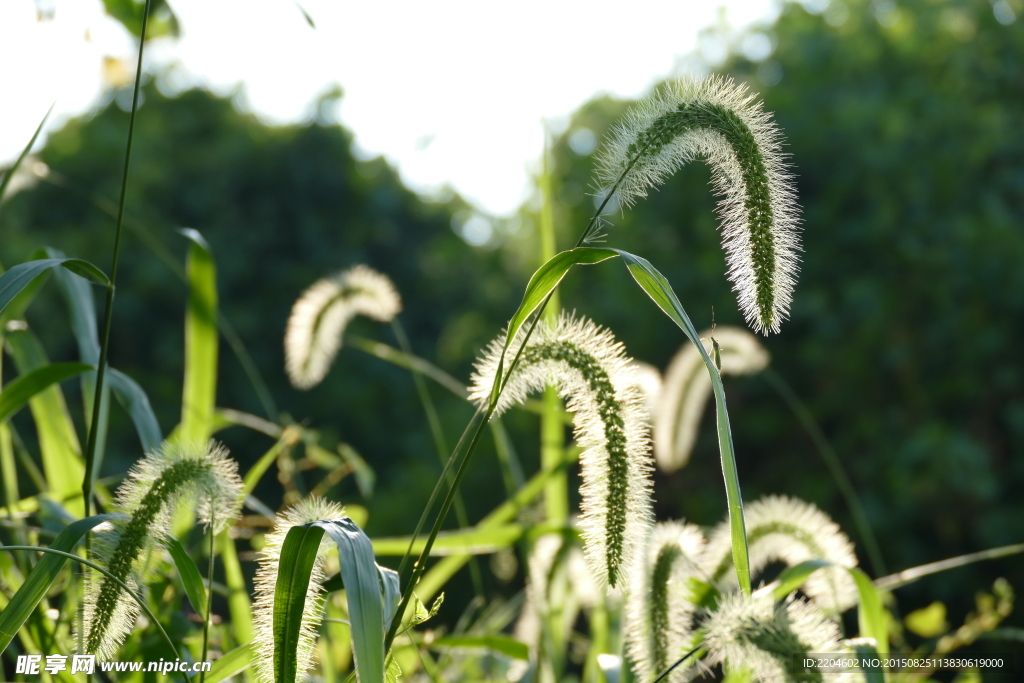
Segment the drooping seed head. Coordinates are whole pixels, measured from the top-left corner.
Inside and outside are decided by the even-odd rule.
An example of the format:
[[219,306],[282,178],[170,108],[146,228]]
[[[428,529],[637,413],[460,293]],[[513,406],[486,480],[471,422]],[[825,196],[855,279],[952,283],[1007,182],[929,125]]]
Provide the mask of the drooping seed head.
[[660,372],[654,366],[644,362],[634,360],[631,364],[636,380],[637,387],[643,397],[644,406],[650,423],[653,423],[661,399],[663,380]]
[[[112,523],[110,530],[97,535],[94,550],[95,560],[136,592],[142,589],[152,553],[166,542],[174,514],[183,504],[192,506],[201,522],[213,527],[209,533],[216,533],[229,525],[239,514],[243,484],[237,475],[237,463],[228,457],[227,449],[211,440],[205,447],[192,444],[167,443],[158,451],[147,455],[134,465],[118,492],[116,509],[126,515],[126,520]],[[108,659],[114,655],[138,616],[138,606],[116,583],[97,573],[88,578],[81,630],[81,649]]]
[[[619,587],[629,570],[652,521],[649,473],[651,469],[645,410],[623,347],[609,332],[589,321],[563,315],[553,329],[542,322],[535,330],[514,371],[509,377],[496,405],[496,415],[525,400],[530,393],[541,391],[548,385],[556,386],[574,416],[575,440],[584,450],[580,457],[582,480],[581,526],[585,554],[598,581]],[[492,342],[475,367],[469,399],[487,405],[505,341],[503,337]],[[518,335],[506,353],[507,360],[516,357],[524,335]]]
[[[313,496],[298,503],[278,516],[272,531],[266,535],[265,544],[258,556],[259,564],[255,580],[255,600],[253,605],[256,651],[256,672],[260,683],[275,683],[274,601],[279,569],[280,555],[287,534],[294,527],[312,522],[346,518],[344,507]],[[326,577],[324,569],[328,551],[335,545],[326,533],[322,539],[309,581],[296,650],[296,668],[298,680],[305,680],[312,665],[312,656],[316,642],[317,630],[322,620],[325,596],[323,586]]]
[[286,370],[292,384],[299,389],[311,389],[325,377],[341,345],[345,329],[351,319],[357,315],[364,315],[384,323],[391,320],[401,311],[401,300],[391,280],[384,275],[364,265],[358,265],[332,277],[319,280],[306,290],[294,304],[287,326],[285,337]]
[[605,195],[613,192],[623,205],[630,205],[685,164],[701,157],[713,168],[713,187],[721,197],[718,210],[730,277],[747,321],[757,332],[776,332],[787,315],[796,279],[799,217],[788,166],[781,151],[781,135],[771,118],[747,90],[730,79],[711,77],[701,80],[682,80],[629,110],[600,155],[598,177]]
[[[631,660],[641,681],[652,680],[690,650],[693,637],[692,622],[696,607],[690,600],[688,579],[699,576],[701,556],[704,550],[705,540],[699,528],[694,525],[677,522],[663,522],[655,525],[642,554],[638,556],[640,563],[633,573],[626,606],[626,634]],[[672,683],[682,683],[691,679],[697,670],[691,666],[679,666],[667,678]]]
[[755,594],[751,597],[738,592],[721,596],[716,610],[710,612],[704,626],[706,630],[705,643],[709,649],[708,664],[723,664],[726,671],[745,668],[753,672],[753,683],[863,683],[863,674],[828,673],[808,664],[804,654],[844,654],[850,652],[842,644],[837,626],[812,604],[792,599],[776,604],[770,594]]
[[[743,507],[748,538],[751,574],[755,576],[773,562],[782,562],[791,567],[808,560],[823,559],[837,566],[819,569],[811,575],[802,587],[802,591],[823,611],[833,616],[857,603],[856,586],[846,569],[858,566],[852,542],[828,516],[812,504],[782,496],[769,496]],[[733,585],[736,575],[730,570],[732,565],[731,537],[728,521],[724,521],[712,532],[705,557],[705,571],[710,578],[721,585]]]
[[[659,402],[654,418],[654,454],[659,469],[666,472],[674,472],[687,464],[694,446],[705,407],[712,392],[712,382],[700,353],[694,345],[687,341],[673,358],[666,371]],[[745,329],[721,325],[713,331],[707,330],[702,333],[705,348],[714,359],[711,335],[718,341],[722,375],[742,375],[760,372],[768,365],[769,355],[756,337]]]

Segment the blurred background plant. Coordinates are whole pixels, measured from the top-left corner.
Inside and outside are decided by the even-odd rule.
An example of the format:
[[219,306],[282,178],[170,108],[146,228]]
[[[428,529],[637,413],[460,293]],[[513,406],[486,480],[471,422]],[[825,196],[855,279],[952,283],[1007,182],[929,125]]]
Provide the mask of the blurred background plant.
[[[745,498],[784,493],[817,504],[856,540],[862,566],[878,574],[1023,540],[1024,369],[1017,346],[1024,333],[1024,130],[1024,26],[1016,0],[874,0],[786,3],[774,23],[739,36],[722,27],[706,33],[729,51],[715,70],[752,85],[785,133],[804,219],[801,272],[790,320],[781,334],[761,341],[772,357],[768,372],[726,378]],[[311,492],[367,509],[366,529],[373,538],[408,534],[441,470],[432,438],[453,440],[473,410],[468,403],[430,383],[437,423],[430,425],[408,372],[365,354],[374,338],[398,349],[407,343],[382,324],[357,317],[325,382],[308,393],[292,389],[285,374],[281,336],[295,297],[320,277],[363,262],[389,275],[401,295],[408,348],[465,384],[473,360],[517,306],[524,282],[541,260],[541,225],[550,220],[558,250],[570,247],[592,210],[593,152],[629,103],[604,96],[586,103],[553,138],[536,196],[512,216],[488,216],[457,196],[424,199],[404,187],[385,160],[359,158],[347,130],[323,118],[304,125],[271,126],[203,89],[165,96],[150,77],[137,124],[122,267],[111,346],[112,363],[145,388],[163,428],[177,424],[183,360],[182,225],[200,228],[216,258],[220,308],[230,325],[221,355],[217,403],[303,430],[268,435],[233,427],[219,434],[246,472],[277,440],[282,446],[277,480],[266,476],[252,493],[273,511]],[[0,261],[20,263],[43,245],[104,265],[117,198],[128,115],[116,87],[94,114],[70,121],[25,163],[0,209]],[[724,272],[706,166],[689,165],[638,207],[614,217],[615,246],[649,256],[674,285],[698,328],[742,323]],[[1024,586],[1024,564],[1016,557],[944,572],[901,589],[892,630],[897,645],[950,647],[986,619],[1020,639],[1021,616],[1006,616],[1004,583]],[[622,268],[584,268],[560,288],[560,304],[614,330],[633,357],[665,371],[681,337],[664,317],[636,314],[636,293]],[[437,628],[493,634],[511,623],[529,569],[521,548],[478,558],[447,584]],[[465,515],[475,523],[539,467],[538,406],[505,416],[505,454],[485,442],[463,485]],[[725,505],[712,420],[705,414],[686,467],[654,476],[655,515],[708,526],[719,522]],[[24,318],[55,361],[78,358],[58,289],[43,287]],[[101,480],[115,481],[139,455],[138,440],[125,416],[113,410]],[[878,557],[869,557],[847,498],[820,455],[823,442],[841,461],[878,543]],[[589,660],[572,623],[564,636],[569,673],[581,676]],[[26,454],[40,448],[29,413],[10,418]],[[455,653],[436,665],[488,673],[488,660]],[[128,27],[141,4],[107,3]],[[256,557],[240,545],[240,573],[251,580]],[[30,467],[18,469],[19,491],[38,490]],[[569,471],[569,507],[578,505],[578,473]],[[249,367],[230,353],[239,339],[249,351]],[[71,416],[83,414],[77,392],[67,392]],[[545,512],[527,507],[517,521],[536,522]],[[361,476],[323,477],[343,465]],[[158,25],[172,32],[173,16],[166,7]]]

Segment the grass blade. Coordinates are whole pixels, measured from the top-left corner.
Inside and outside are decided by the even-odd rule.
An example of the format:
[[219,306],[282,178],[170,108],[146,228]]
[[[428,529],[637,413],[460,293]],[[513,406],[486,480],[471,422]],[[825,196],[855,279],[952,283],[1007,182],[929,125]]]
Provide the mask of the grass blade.
[[219,683],[237,675],[246,669],[251,665],[254,651],[252,642],[239,646],[223,655],[212,664],[210,671],[206,673],[205,683]]
[[[78,495],[85,471],[81,453],[81,447],[67,408],[63,393],[58,386],[52,384],[29,399],[29,404],[37,430],[45,475],[50,493],[59,501],[64,502]],[[29,329],[7,331],[6,340],[19,372],[24,375],[49,364],[42,346]]]
[[747,540],[745,531],[740,488],[724,388],[718,369],[701,342],[699,335],[682,306],[666,278],[646,260],[621,250],[612,250],[622,257],[635,281],[682,331],[699,350],[712,379],[715,398],[719,446],[726,488],[732,539],[734,562],[740,587],[748,596],[751,591]]
[[891,575],[874,580],[875,587],[880,590],[892,590],[912,583],[925,576],[974,563],[980,561],[995,559],[1024,552],[1024,543],[1020,543],[993,548],[911,568]]
[[781,573],[776,581],[778,585],[773,588],[773,596],[775,600],[781,600],[797,589],[817,570],[832,565],[828,560],[814,559],[803,562],[788,568]]
[[228,602],[231,619],[231,628],[236,642],[245,643],[252,641],[254,633],[251,602],[244,578],[234,542],[226,530],[219,535],[220,550],[219,554],[223,565],[225,576],[225,582],[228,588]]
[[195,563],[178,540],[170,536],[165,544],[175,564],[185,592],[195,612],[203,617],[207,611],[206,591],[202,577]]
[[60,266],[76,274],[103,285],[109,285],[109,281],[104,273],[94,265],[81,259],[63,258],[52,258],[29,261],[12,267],[0,276],[0,312],[4,309],[10,302],[38,276],[51,269]]
[[113,368],[108,368],[108,378],[109,384],[119,402],[126,411],[134,424],[144,450],[150,452],[158,450],[163,440],[162,432],[145,391],[129,376]]
[[[39,603],[44,597],[64,566],[66,558],[57,555],[49,554],[40,559],[29,573],[24,582],[0,614],[0,653],[3,652]],[[70,553],[82,537],[95,526],[120,516],[112,513],[93,516],[74,522],[61,531],[51,545],[51,549]]]
[[472,649],[485,649],[506,655],[512,658],[527,661],[529,660],[529,646],[510,636],[498,634],[497,635],[475,636],[446,636],[432,641],[430,647],[445,649],[453,648]]
[[183,441],[205,443],[210,437],[215,405],[218,353],[216,269],[208,244],[199,232],[192,229],[183,229],[182,234],[192,241],[188,254],[187,271],[190,288],[185,325],[185,371],[180,436]]
[[876,640],[878,653],[884,657],[888,655],[889,649],[886,615],[879,593],[866,573],[858,568],[848,568],[850,573],[856,584],[860,599],[860,604],[858,610],[858,620],[861,637],[870,637]]
[[26,146],[22,151],[11,167],[7,171],[2,181],[0,181],[0,202],[2,202],[4,195],[11,180],[23,161],[27,157],[40,134],[54,107],[55,102],[50,107],[46,113]]
[[[472,527],[450,532],[439,533],[432,546],[430,556],[442,556],[488,554],[510,546],[520,539],[524,531],[522,526],[515,524],[506,524],[484,528]],[[410,544],[410,537],[372,539],[373,551],[378,556],[402,556],[408,551]],[[421,553],[425,544],[425,539],[417,539],[412,545],[414,553]]]
[[289,531],[282,547],[274,596],[273,629],[275,646],[274,653],[275,683],[295,683],[300,673],[297,667],[297,657],[303,613],[306,608],[306,597],[312,572],[325,530],[317,526],[297,526]]
[[34,396],[55,384],[88,371],[94,370],[93,366],[84,363],[72,362],[51,364],[36,368],[20,376],[3,387],[3,392],[0,396],[0,421],[5,420],[20,409]]

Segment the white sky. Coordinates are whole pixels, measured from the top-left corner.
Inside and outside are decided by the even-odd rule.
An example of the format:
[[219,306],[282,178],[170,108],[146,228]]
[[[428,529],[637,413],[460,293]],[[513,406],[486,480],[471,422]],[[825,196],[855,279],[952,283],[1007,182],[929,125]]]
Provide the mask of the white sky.
[[[340,121],[355,132],[357,147],[364,155],[384,154],[400,171],[405,183],[425,193],[448,184],[487,213],[510,214],[528,195],[543,143],[543,120],[557,127],[578,106],[601,91],[624,97],[642,96],[654,81],[692,69],[700,30],[724,18],[732,28],[772,19],[779,0],[632,0],[628,2],[557,0],[403,2],[334,0],[301,0],[317,27],[311,29],[293,0],[169,0],[181,23],[181,40],[157,40],[147,46],[147,68],[175,66],[168,81],[178,88],[198,84],[227,95],[243,84],[241,102],[268,122],[291,122],[310,118],[312,101],[337,82],[346,92],[337,113]],[[103,88],[104,57],[122,59],[133,72],[136,47],[122,27],[105,15],[99,0],[2,0],[0,12],[0,166],[17,157],[53,100],[57,103],[47,131],[94,106]],[[701,50],[712,62],[722,47],[705,42]]]

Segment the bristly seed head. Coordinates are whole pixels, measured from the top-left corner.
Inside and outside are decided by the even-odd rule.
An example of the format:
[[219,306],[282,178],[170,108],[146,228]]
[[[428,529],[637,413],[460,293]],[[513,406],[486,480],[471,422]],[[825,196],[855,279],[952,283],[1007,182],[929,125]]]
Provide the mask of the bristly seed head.
[[[789,566],[816,559],[828,560],[834,566],[818,569],[801,588],[817,607],[833,617],[857,603],[857,589],[847,569],[858,566],[853,544],[833,520],[812,504],[797,499],[780,496],[768,496],[743,507],[748,538],[751,575],[755,576],[773,562],[782,562]],[[732,567],[731,534],[727,519],[721,523],[711,535],[706,553],[704,570],[713,581],[730,585],[735,581],[735,574],[728,570]]]
[[787,318],[797,271],[799,209],[795,199],[788,165],[781,151],[781,134],[762,104],[730,79],[710,77],[701,81],[681,80],[630,110],[600,155],[598,177],[606,196],[613,192],[623,205],[630,205],[686,163],[704,157],[713,169],[713,187],[722,198],[718,208],[729,275],[737,292],[739,304],[749,324],[758,332],[777,332],[783,319]]
[[[209,533],[216,533],[229,525],[239,514],[243,485],[237,474],[237,463],[228,457],[227,449],[211,440],[206,447],[168,443],[159,451],[147,455],[135,464],[118,491],[117,510],[129,516],[127,520],[113,523],[110,531],[98,534],[94,553],[97,561],[116,577],[137,591],[143,588],[146,569],[151,553],[167,539],[175,510],[183,503],[194,505],[200,521],[213,526]],[[119,586],[105,577],[90,576],[85,600],[81,633],[84,651],[108,658],[114,655],[133,625],[139,611],[136,603],[125,595]]]
[[[580,525],[585,544],[585,554],[599,582],[619,586],[633,566],[633,561],[652,521],[649,473],[651,469],[645,410],[624,350],[611,333],[590,322],[563,315],[554,328],[539,323],[497,402],[496,415],[525,400],[530,393],[543,390],[548,385],[556,386],[574,417],[576,442],[585,450],[580,458],[583,483]],[[492,343],[476,364],[469,399],[487,405],[505,341],[503,336]],[[506,352],[506,359],[515,358],[525,335],[518,335]]]
[[[275,683],[274,599],[277,583],[281,551],[287,534],[293,527],[318,521],[346,518],[344,508],[338,504],[314,497],[309,497],[279,515],[271,532],[266,535],[265,544],[258,556],[259,565],[255,580],[255,600],[253,605],[256,651],[256,672],[259,683]],[[296,651],[297,680],[306,680],[310,668],[319,625],[322,620],[325,596],[323,586],[326,577],[324,569],[328,551],[335,545],[326,533],[321,541],[308,586]]]
[[[700,562],[705,542],[702,532],[695,525],[676,522],[663,522],[655,525],[643,553],[638,555],[639,564],[633,573],[626,606],[626,634],[630,657],[637,669],[638,680],[652,680],[692,648],[692,620],[697,607],[690,600],[688,580],[700,575]],[[692,678],[697,669],[691,666],[679,666],[667,678],[672,683],[681,683]]]
[[863,674],[827,673],[807,664],[806,655],[810,653],[828,655],[848,652],[841,642],[837,626],[811,604],[791,599],[777,605],[770,594],[747,596],[740,593],[722,595],[716,609],[710,613],[704,625],[706,629],[705,642],[709,649],[708,665],[722,663],[727,671],[747,668],[752,672],[754,683],[863,683]]
[[401,300],[391,280],[386,276],[364,265],[358,265],[332,277],[319,280],[306,290],[294,304],[287,326],[284,344],[286,357],[286,370],[292,385],[300,389],[310,389],[324,379],[341,345],[345,329],[355,315],[364,315],[385,323],[391,320],[401,311]]

